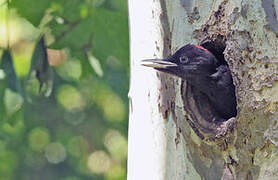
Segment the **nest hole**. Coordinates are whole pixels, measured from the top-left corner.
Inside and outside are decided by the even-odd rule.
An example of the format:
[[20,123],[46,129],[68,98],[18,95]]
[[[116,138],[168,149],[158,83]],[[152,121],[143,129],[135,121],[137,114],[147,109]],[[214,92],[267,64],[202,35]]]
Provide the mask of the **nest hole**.
[[219,60],[220,64],[223,64],[228,65],[228,64],[225,59],[224,55],[224,51],[226,47],[226,46],[223,36],[219,36],[216,40],[212,40],[212,41],[207,40],[203,41],[200,45],[203,47],[207,49]]
[[[225,59],[224,52],[226,48],[226,40],[224,36],[220,35],[219,35],[213,40],[207,40],[203,41],[200,45],[207,49],[216,57],[219,62],[219,65],[226,65],[230,70],[229,65]],[[234,108],[235,110],[235,116],[237,116],[237,103],[236,103]],[[236,94],[235,92],[234,94]],[[226,120],[228,120],[227,118]]]
[[[207,96],[202,93],[197,89],[190,85],[191,84],[184,83],[182,88],[187,90],[183,91],[183,100],[185,105],[185,109],[191,117],[193,121],[189,123],[194,125],[195,132],[198,131],[197,134],[201,137],[203,133],[216,134],[218,133],[220,127],[227,121],[233,117],[227,118],[223,118],[213,107]],[[225,40],[224,36],[219,36],[213,40],[206,40],[200,43],[201,46],[209,50],[218,60],[219,65],[226,65],[229,67],[226,61],[223,53],[226,47]],[[236,104],[231,104],[231,106],[235,106],[235,118],[237,115]]]

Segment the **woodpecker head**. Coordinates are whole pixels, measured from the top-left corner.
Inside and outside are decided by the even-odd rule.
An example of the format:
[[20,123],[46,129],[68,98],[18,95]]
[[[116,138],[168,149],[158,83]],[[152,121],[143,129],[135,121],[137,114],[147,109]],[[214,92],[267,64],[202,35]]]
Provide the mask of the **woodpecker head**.
[[216,68],[220,65],[218,61],[213,54],[206,49],[201,46],[197,45],[187,44],[181,48],[173,55],[168,58],[164,59],[150,59],[144,60],[142,61],[142,65],[150,67],[152,67],[157,70],[175,75],[185,79],[189,78],[191,76],[196,77],[197,74],[199,76],[203,74],[208,75],[212,74],[216,72]]

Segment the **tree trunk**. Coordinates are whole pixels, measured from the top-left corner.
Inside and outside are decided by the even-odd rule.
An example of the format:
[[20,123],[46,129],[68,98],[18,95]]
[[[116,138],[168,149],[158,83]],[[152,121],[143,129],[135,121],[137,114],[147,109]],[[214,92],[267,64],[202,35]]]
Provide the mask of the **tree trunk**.
[[[164,179],[179,180],[184,179],[193,180],[204,179],[208,180],[227,179],[262,179],[273,180],[278,178],[278,94],[277,76],[278,72],[278,38],[278,24],[276,12],[278,2],[273,0],[252,1],[224,0],[196,1],[184,0],[129,0],[131,53],[130,111],[129,132],[128,176],[129,180],[143,179],[158,180]],[[195,92],[191,87],[180,79],[164,73],[160,73],[140,65],[141,59],[160,58],[167,57],[187,43],[201,44],[217,54],[223,54],[231,70],[236,88],[238,114],[237,117],[218,124],[208,122],[202,111],[197,109],[198,103],[194,98]],[[201,108],[207,105],[201,102]]]

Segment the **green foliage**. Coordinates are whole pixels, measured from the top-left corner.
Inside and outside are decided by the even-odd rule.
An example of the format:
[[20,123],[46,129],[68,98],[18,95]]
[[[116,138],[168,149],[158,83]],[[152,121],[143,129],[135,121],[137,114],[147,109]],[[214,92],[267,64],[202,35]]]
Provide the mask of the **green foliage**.
[[35,0],[12,0],[10,5],[12,8],[16,8],[16,9],[20,15],[21,15],[25,18],[35,26],[38,26],[45,13],[49,6],[51,1],[47,0],[39,0],[33,1]]
[[[86,15],[76,13],[72,13],[72,9],[76,10],[76,7],[81,7],[81,5],[72,4],[68,3],[63,9],[62,13],[60,12],[59,8],[51,14],[62,19],[63,23],[61,25],[57,19],[53,19],[50,24],[52,36],[53,34],[57,41],[50,46],[51,47],[56,49],[67,47],[71,49],[71,53],[76,57],[83,60],[89,50],[101,63],[105,65],[108,57],[114,57],[122,61],[121,66],[126,67],[128,63],[127,59],[129,55],[128,52],[128,21],[126,13],[121,12],[117,11],[111,11],[107,9],[102,7],[96,8],[91,5],[85,6],[87,8]],[[56,5],[60,2],[62,4],[58,5],[61,7],[64,2],[58,1]],[[79,9],[84,11],[84,7]],[[71,18],[66,18],[69,16]]]
[[[121,180],[126,178],[128,102],[127,103],[128,80],[128,66],[129,50],[127,4],[126,0],[40,0],[36,1],[28,0],[0,0],[0,4],[5,1],[9,4],[0,7],[0,22],[5,19],[7,23],[0,23],[0,28],[6,28],[7,32],[13,32],[14,28],[21,33],[20,37],[16,34],[0,39],[0,160],[0,179],[10,180],[17,179],[40,179],[79,180],[95,179],[106,180]],[[60,50],[58,54],[51,52],[47,48]],[[1,42],[2,39],[8,42]]]
[[6,83],[6,87],[11,89],[12,91],[17,92],[21,92],[21,88],[20,81],[19,81],[15,72],[15,71],[11,54],[10,53],[8,50],[5,50],[3,54],[2,59],[1,68],[4,70]]
[[45,128],[34,128],[28,135],[28,140],[30,148],[31,149],[34,151],[41,151],[49,144],[50,140],[50,135],[47,129]]
[[49,64],[47,56],[47,50],[45,46],[45,44],[44,37],[42,37],[37,44],[32,58],[31,70],[30,75],[34,72],[39,82],[39,91],[46,95],[47,96],[49,96],[52,90],[53,80],[53,73],[52,69]]

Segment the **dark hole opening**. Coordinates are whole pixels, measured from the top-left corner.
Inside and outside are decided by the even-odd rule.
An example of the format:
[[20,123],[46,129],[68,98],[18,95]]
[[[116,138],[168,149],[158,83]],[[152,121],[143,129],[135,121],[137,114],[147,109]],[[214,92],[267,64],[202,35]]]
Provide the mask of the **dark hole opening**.
[[[224,54],[223,54],[226,47],[225,40],[223,36],[219,36],[214,40],[206,40],[201,43],[201,47],[202,46],[207,49],[217,58],[219,62],[219,66],[222,65],[226,65],[229,69],[229,66],[225,59]],[[230,104],[235,110],[235,117],[237,114],[237,107],[236,109],[237,103],[232,103]],[[226,120],[228,120],[227,118]],[[233,86],[234,88],[234,85]],[[235,95],[235,92],[234,93]]]
[[207,49],[218,59],[220,63],[219,65],[226,64],[224,65],[228,65],[226,61],[225,60],[224,55],[223,53],[226,47],[225,41],[224,41],[222,36],[219,36],[219,38],[215,40],[209,41],[210,40],[206,40],[200,44],[203,47]]

